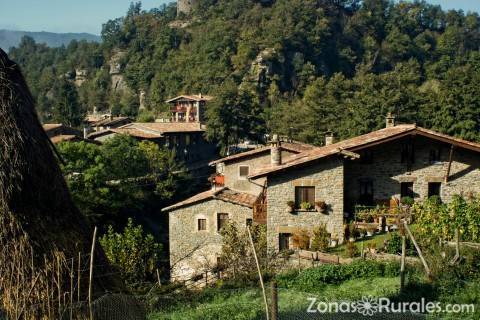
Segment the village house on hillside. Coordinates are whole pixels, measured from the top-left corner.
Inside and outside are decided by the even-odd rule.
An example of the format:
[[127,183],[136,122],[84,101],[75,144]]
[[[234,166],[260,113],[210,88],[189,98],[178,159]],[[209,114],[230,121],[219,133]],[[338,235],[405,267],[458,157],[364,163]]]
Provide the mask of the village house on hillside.
[[65,125],[63,124],[43,124],[43,128],[45,132],[52,142],[54,144],[58,144],[62,142],[76,142],[85,141],[90,142],[85,137],[86,134],[81,132],[81,131]]
[[401,199],[406,196],[419,200],[432,196],[438,196],[447,203],[455,193],[480,193],[480,144],[467,141],[422,128],[412,124],[395,124],[395,118],[389,115],[386,120],[386,128],[335,143],[332,136],[328,136],[324,147],[306,147],[289,156],[287,144],[274,140],[272,146],[263,148],[271,154],[252,153],[247,152],[213,162],[217,169],[216,185],[213,190],[200,194],[162,210],[169,213],[170,233],[170,255],[173,279],[188,279],[203,272],[202,267],[215,264],[220,252],[222,240],[218,232],[227,221],[233,221],[245,225],[251,221],[266,224],[268,247],[272,252],[292,248],[292,235],[301,229],[310,230],[326,223],[327,231],[343,242],[344,234],[344,218],[352,215],[356,204],[371,205],[388,203],[391,198]]
[[203,122],[204,118],[204,111],[206,104],[212,97],[200,95],[184,95],[165,101],[172,105],[170,112],[172,116],[169,119],[151,123],[127,122],[127,124],[94,132],[87,136],[91,139],[102,142],[118,134],[127,134],[139,140],[148,140],[154,142],[159,145],[176,151],[177,160],[184,162],[189,169],[193,169],[206,167],[208,162],[215,158],[217,149],[215,144],[207,141],[204,137],[206,127]]
[[[255,217],[256,222],[266,223],[265,209],[262,196],[265,189],[265,178],[254,182],[248,180],[248,175],[256,168],[267,166],[271,163],[271,147],[267,146],[227,157],[210,163],[210,165],[216,167],[217,174],[211,190],[196,195],[186,200],[162,210],[169,211],[170,257],[172,268],[172,279],[187,279],[201,270],[216,263],[216,257],[220,254],[222,241],[219,231],[227,221],[235,221],[239,226],[252,224]],[[294,142],[285,143],[277,150],[281,157],[287,158],[315,148],[309,145]]]

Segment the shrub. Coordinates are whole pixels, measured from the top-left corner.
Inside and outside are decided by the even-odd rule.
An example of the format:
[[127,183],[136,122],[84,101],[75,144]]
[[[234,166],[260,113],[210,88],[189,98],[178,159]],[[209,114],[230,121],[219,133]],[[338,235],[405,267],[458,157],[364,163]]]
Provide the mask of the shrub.
[[156,243],[153,236],[149,234],[145,236],[142,226],[134,226],[132,218],[130,218],[126,227],[124,228],[123,233],[115,233],[112,226],[109,226],[107,234],[100,238],[100,243],[104,250],[107,257],[112,265],[118,268],[126,284],[132,287],[138,287],[134,285],[153,279],[157,265],[161,250],[161,244]]
[[320,291],[323,286],[327,284],[337,284],[348,280],[379,277],[393,277],[399,275],[400,264],[397,262],[390,262],[384,263],[373,261],[356,260],[350,264],[340,265],[326,264],[318,267],[305,270],[299,273],[296,271],[291,271],[277,276],[277,281],[280,287],[293,288],[297,288],[303,291],[312,292]]
[[313,230],[313,237],[312,241],[311,248],[314,251],[319,251],[324,252],[327,250],[329,243],[330,235],[327,231],[325,223]]
[[347,256],[351,258],[352,258],[358,255],[358,249],[354,242],[347,242],[346,247]]
[[401,203],[408,206],[412,206],[414,203],[414,199],[410,197],[404,197],[401,199]]
[[[401,254],[402,250],[402,236],[397,233],[392,233],[390,238],[387,242],[386,247],[386,252],[392,254]],[[406,255],[411,256],[415,256],[416,252],[415,248],[410,239],[406,238]]]
[[293,236],[293,240],[294,246],[298,248],[303,250],[307,250],[309,248],[310,244],[310,238],[309,233],[305,230],[300,230],[300,231],[294,234]]

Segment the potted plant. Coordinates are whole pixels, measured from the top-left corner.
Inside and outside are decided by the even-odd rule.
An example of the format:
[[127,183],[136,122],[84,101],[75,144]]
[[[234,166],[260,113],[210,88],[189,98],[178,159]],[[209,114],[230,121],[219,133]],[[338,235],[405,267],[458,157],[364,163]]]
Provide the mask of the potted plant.
[[317,210],[321,213],[325,213],[327,208],[326,202],[324,201],[316,201],[315,204]]
[[377,227],[373,226],[368,226],[367,229],[367,236],[371,237],[377,229]]
[[286,209],[288,213],[290,213],[294,211],[295,207],[295,202],[293,201],[287,201],[287,205]]
[[302,202],[300,205],[301,209],[304,210],[311,210],[312,208],[312,204],[308,202]]

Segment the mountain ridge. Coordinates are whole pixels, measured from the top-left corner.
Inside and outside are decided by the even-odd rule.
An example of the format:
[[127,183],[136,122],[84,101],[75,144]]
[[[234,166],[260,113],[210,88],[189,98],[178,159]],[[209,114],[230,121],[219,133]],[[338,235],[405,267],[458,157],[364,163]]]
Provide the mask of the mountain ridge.
[[57,47],[68,44],[73,40],[78,40],[76,41],[85,40],[91,42],[101,42],[101,37],[93,34],[87,33],[58,33],[42,31],[37,32],[25,31],[2,29],[0,29],[0,46],[3,50],[8,51],[12,47],[16,47],[20,42],[23,36],[29,36],[33,38],[37,43],[44,43],[50,47]]

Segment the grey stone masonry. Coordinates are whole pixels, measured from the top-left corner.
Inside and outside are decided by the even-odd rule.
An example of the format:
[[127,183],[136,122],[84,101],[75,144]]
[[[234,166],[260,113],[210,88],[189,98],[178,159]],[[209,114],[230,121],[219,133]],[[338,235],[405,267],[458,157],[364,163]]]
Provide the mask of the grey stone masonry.
[[[466,194],[470,192],[480,193],[480,157],[478,153],[458,147],[454,149],[448,182],[444,182],[448,169],[451,146],[446,143],[425,137],[417,136],[410,138],[403,138],[379,145],[371,148],[372,163],[364,163],[360,160],[346,161],[345,166],[345,183],[346,211],[353,211],[353,206],[358,202],[360,195],[360,184],[362,180],[368,179],[372,181],[373,187],[373,197],[375,202],[388,201],[392,196],[401,199],[401,182],[412,182],[414,195],[416,200],[425,199],[428,195],[428,183],[441,183],[441,199],[449,202],[454,194]],[[402,144],[407,143],[408,139],[412,139],[414,154],[414,162],[409,165],[401,162]],[[440,157],[435,161],[431,161],[431,153],[436,153]],[[366,151],[357,151],[361,154]]]
[[[344,200],[343,196],[344,186],[344,174],[343,159],[335,156],[330,158],[320,160],[316,163],[303,168],[292,168],[287,171],[274,175],[268,176],[267,199],[267,206],[268,210],[267,223],[267,238],[269,250],[279,250],[279,233],[293,233],[298,229],[312,230],[322,224],[326,224],[328,231],[332,234],[336,234],[342,243],[344,237],[343,226]],[[327,209],[326,213],[321,213],[317,211],[307,211],[297,210],[291,213],[287,211],[287,202],[295,200],[295,186],[311,186],[315,187],[315,201],[325,201],[327,205]]]
[[[187,280],[206,271],[211,270],[217,263],[216,259],[221,254],[222,241],[222,237],[218,231],[217,219],[218,213],[227,213],[230,222],[235,222],[239,227],[246,226],[247,220],[252,218],[252,209],[248,207],[231,203],[216,199],[211,199],[177,209],[169,212],[170,255],[171,273],[172,280]],[[198,219],[206,219],[206,231],[198,231]]]
[[[239,159],[236,161],[230,161],[224,164],[217,165],[217,171],[220,166],[223,166],[223,174],[225,177],[225,186],[232,189],[256,195],[260,194],[262,192],[265,181],[265,179],[258,179],[252,182],[247,179],[247,177],[241,177],[239,173],[239,166],[248,166],[250,174],[256,171],[260,168],[270,165],[271,159],[270,151],[268,149],[265,153],[253,155],[249,157]],[[285,159],[295,154],[286,150],[281,150],[281,157]]]

